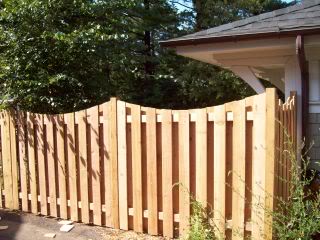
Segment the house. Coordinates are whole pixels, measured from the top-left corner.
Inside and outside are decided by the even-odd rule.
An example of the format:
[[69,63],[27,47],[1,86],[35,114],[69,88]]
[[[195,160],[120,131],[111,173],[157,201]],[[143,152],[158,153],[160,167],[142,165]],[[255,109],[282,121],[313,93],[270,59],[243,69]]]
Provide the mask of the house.
[[230,70],[245,81],[258,93],[264,92],[265,88],[258,78],[262,78],[269,81],[288,97],[292,91],[297,91],[298,108],[297,125],[298,123],[297,136],[302,141],[306,136],[309,141],[316,141],[309,155],[313,161],[320,159],[320,41],[320,0],[306,0],[301,3],[285,8],[216,27],[181,37],[162,42],[162,46],[175,49],[177,54],[224,68]]

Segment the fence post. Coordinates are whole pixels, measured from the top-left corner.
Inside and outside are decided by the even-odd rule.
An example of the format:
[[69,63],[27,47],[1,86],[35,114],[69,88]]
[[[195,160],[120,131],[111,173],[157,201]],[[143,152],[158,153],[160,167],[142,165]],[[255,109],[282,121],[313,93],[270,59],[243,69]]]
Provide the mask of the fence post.
[[274,209],[274,202],[276,178],[275,164],[276,162],[276,139],[277,129],[276,118],[278,98],[275,88],[268,88],[266,91],[266,152],[265,175],[265,189],[266,193],[265,198],[265,205],[267,212],[265,218],[265,239],[272,239],[272,214],[271,214]]

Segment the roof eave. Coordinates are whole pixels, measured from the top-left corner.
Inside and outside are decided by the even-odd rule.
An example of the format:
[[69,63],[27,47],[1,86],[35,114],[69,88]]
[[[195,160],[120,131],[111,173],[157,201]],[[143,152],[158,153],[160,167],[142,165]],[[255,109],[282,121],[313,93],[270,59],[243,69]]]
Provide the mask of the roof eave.
[[320,34],[320,28],[319,27],[315,28],[306,28],[286,31],[268,32],[257,33],[251,34],[233,35],[227,36],[211,37],[207,37],[199,38],[170,40],[166,41],[161,41],[160,44],[162,47],[173,48],[183,46],[193,46],[203,44],[217,43],[226,42],[230,42],[248,40],[253,40],[269,38],[291,37],[295,37],[298,35],[309,35]]

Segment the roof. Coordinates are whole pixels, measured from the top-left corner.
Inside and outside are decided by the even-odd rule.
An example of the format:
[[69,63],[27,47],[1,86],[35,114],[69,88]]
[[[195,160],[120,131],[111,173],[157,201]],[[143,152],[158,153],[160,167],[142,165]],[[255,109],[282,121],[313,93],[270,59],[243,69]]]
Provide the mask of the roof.
[[161,42],[161,45],[171,47],[177,46],[207,43],[218,41],[234,40],[243,38],[262,37],[280,35],[289,35],[295,33],[320,33],[320,0],[306,0],[301,3],[288,7],[248,18],[198,32],[181,37]]

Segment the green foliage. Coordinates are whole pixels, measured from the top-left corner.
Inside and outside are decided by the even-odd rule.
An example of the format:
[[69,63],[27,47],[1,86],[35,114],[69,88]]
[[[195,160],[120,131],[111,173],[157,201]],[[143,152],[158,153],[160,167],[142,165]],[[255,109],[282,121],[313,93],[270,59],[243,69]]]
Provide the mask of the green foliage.
[[216,229],[213,224],[212,221],[213,215],[212,210],[211,212],[209,208],[204,207],[200,202],[193,198],[191,198],[191,204],[192,214],[190,220],[190,227],[187,235],[185,238],[189,240],[217,240],[218,238],[216,232],[215,234]]
[[320,193],[315,191],[310,187],[315,177],[315,172],[311,171],[311,174],[308,174],[308,169],[309,161],[305,154],[303,158],[302,157],[301,167],[299,166],[293,146],[292,142],[288,139],[287,143],[288,147],[285,153],[289,158],[291,165],[289,170],[292,176],[289,182],[290,186],[290,196],[288,201],[277,198],[278,204],[278,209],[272,213],[273,221],[273,228],[275,236],[280,240],[293,240],[297,239],[302,240],[308,240],[313,239],[316,235],[320,233]]
[[173,0],[115,0],[111,1],[103,0],[2,0],[0,7],[0,97],[2,108],[12,104],[22,109],[36,112],[49,113],[68,112],[86,108],[106,101],[112,96],[134,103],[161,108],[187,108],[214,105],[248,96],[254,93],[249,86],[229,72],[216,67],[177,56],[171,51],[160,48],[158,41],[196,31],[199,24],[203,28],[211,27],[253,14],[254,11],[273,10],[266,7],[265,2],[275,3],[280,0],[258,1],[254,8],[239,6],[247,1],[226,2],[209,0],[200,6],[179,12]]

